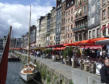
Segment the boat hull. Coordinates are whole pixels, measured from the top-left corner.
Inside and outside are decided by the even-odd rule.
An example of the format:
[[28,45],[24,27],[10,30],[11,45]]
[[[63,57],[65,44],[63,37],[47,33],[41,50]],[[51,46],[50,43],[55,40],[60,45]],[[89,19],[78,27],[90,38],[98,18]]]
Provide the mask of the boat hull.
[[34,74],[24,74],[20,73],[21,78],[26,82],[30,81],[34,78]]

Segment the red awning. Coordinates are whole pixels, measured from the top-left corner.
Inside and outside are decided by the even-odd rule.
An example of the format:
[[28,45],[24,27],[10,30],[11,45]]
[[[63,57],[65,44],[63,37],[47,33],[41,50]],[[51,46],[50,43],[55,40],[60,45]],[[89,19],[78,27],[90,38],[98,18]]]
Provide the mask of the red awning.
[[98,45],[94,45],[92,46],[82,46],[79,48],[89,49],[87,48],[92,49],[100,49],[104,46]]
[[109,39],[107,38],[101,37],[103,38],[97,38],[86,40],[76,42],[68,44],[64,44],[64,46],[90,46],[95,45],[96,41],[99,41]]
[[50,45],[46,48],[50,48],[59,47],[64,47],[64,44],[58,44],[56,45]]
[[22,48],[11,48],[8,50],[22,50]]
[[46,48],[50,48],[55,47],[55,45],[50,45]]
[[65,44],[63,45],[65,46],[77,46],[73,43],[67,43]]
[[100,41],[104,40],[109,39],[109,38],[107,38],[101,37],[103,38],[99,38],[89,39],[88,43],[93,44],[95,44],[96,41]]
[[53,48],[53,50],[63,50],[67,47],[56,47],[58,48]]
[[90,40],[82,40],[84,41],[80,41],[78,44],[79,46],[90,45],[88,42]]

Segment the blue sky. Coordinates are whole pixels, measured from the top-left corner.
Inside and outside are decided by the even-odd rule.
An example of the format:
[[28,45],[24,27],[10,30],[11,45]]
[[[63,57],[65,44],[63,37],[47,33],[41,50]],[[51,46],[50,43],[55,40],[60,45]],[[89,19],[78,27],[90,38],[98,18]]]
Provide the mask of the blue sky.
[[[8,33],[9,27],[11,24],[13,27],[13,36],[15,37],[19,37],[23,35],[27,32],[28,32],[28,24],[29,16],[28,18],[29,14],[28,16],[29,12],[29,7],[30,1],[28,0],[0,0],[0,37],[6,35]],[[53,6],[55,6],[56,1],[54,0],[31,0],[32,6],[32,25],[37,25],[37,22],[36,22],[39,17],[42,16],[47,15],[45,14],[49,13]]]

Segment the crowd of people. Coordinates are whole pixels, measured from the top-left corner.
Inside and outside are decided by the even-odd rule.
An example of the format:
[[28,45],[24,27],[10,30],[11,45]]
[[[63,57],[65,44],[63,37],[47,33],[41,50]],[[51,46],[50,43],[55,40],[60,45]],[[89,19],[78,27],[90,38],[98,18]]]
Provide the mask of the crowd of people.
[[[85,68],[86,72],[88,70],[92,73],[96,73],[96,74],[101,76],[101,82],[104,83],[109,84],[109,58],[108,53],[106,49],[89,49],[91,48],[86,49],[74,48],[73,47],[72,52],[70,56],[66,56],[66,62],[67,60],[68,64],[72,64],[72,61],[75,61],[76,62],[76,66],[79,66],[81,70],[82,69]],[[40,56],[44,57],[48,57],[52,58],[56,60],[56,58],[61,60],[62,62],[62,64],[65,60],[63,56],[61,55],[63,55],[63,51],[54,51],[50,53],[46,53],[39,50],[35,51],[36,50],[32,50],[31,53],[33,55],[36,57],[40,57]],[[87,67],[89,68],[86,68]]]

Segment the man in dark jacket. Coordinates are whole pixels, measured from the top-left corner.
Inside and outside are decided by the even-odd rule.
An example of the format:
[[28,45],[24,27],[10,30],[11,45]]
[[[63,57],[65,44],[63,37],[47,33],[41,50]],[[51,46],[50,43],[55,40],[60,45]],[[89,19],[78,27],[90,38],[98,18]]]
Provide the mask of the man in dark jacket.
[[104,66],[102,67],[100,71],[101,77],[101,82],[104,83],[109,84],[109,58],[106,58],[104,62]]

